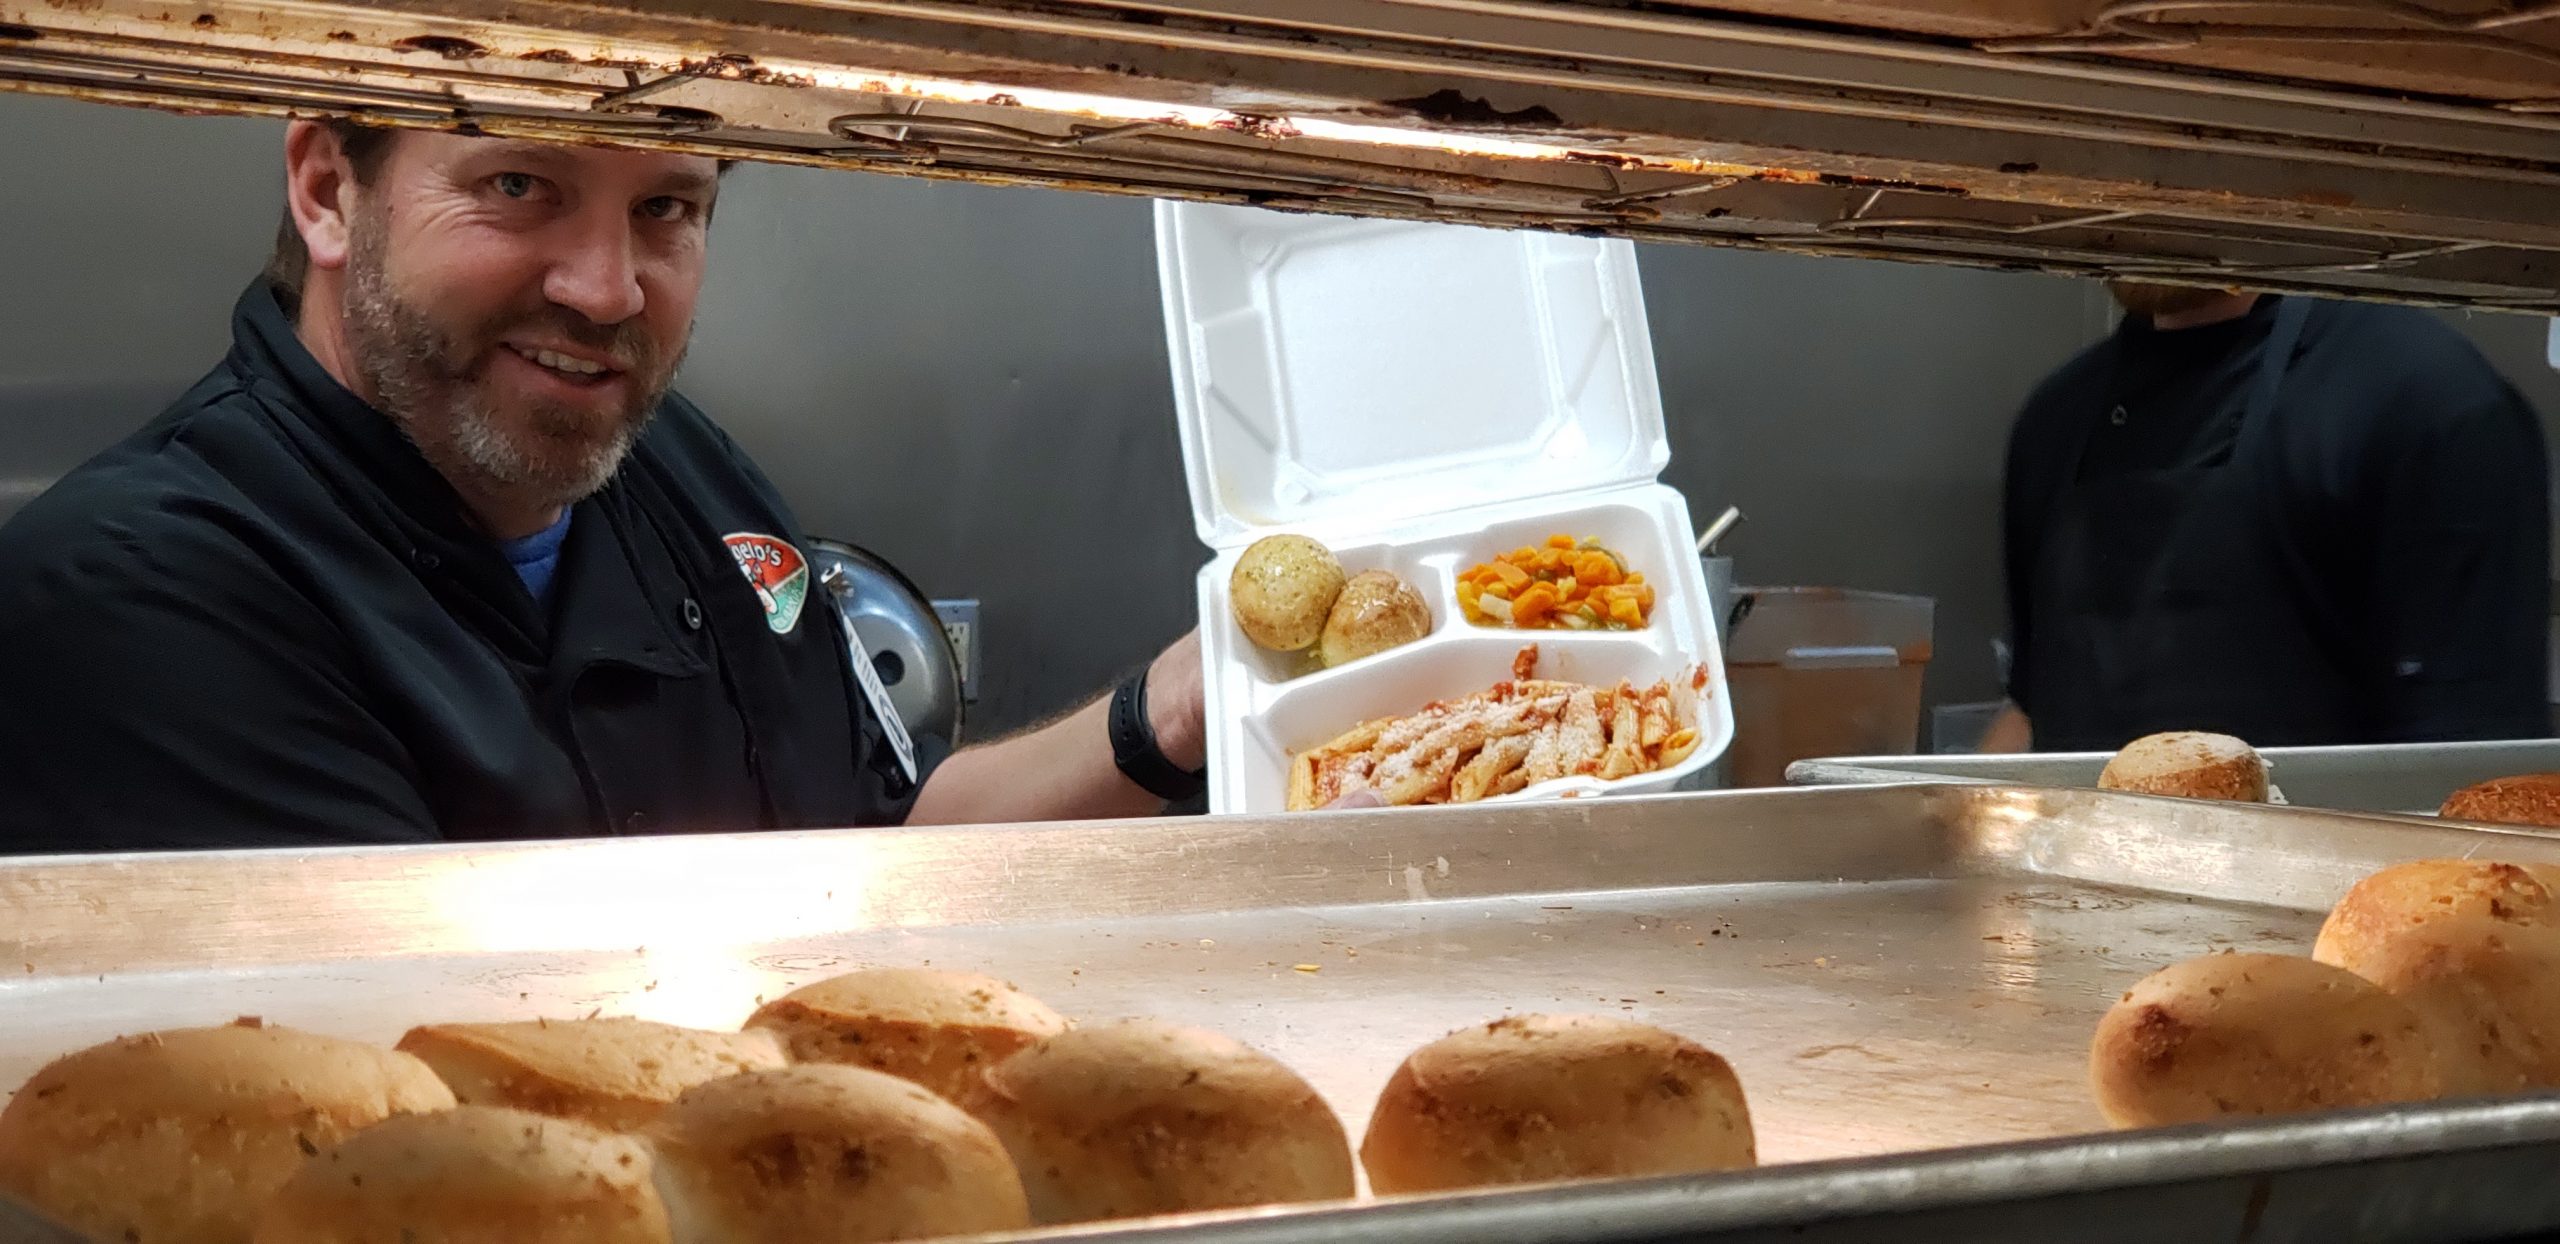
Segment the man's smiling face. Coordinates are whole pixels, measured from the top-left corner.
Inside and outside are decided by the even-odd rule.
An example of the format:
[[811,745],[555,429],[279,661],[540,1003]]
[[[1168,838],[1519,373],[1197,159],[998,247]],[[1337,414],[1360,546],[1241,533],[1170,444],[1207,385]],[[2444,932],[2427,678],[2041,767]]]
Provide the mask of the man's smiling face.
[[357,190],[348,226],[342,325],[361,394],[401,425],[434,465],[464,491],[533,506],[567,505],[608,481],[664,393],[684,352],[705,267],[708,222],[718,185],[717,165],[707,158],[428,133],[400,134],[376,175]]

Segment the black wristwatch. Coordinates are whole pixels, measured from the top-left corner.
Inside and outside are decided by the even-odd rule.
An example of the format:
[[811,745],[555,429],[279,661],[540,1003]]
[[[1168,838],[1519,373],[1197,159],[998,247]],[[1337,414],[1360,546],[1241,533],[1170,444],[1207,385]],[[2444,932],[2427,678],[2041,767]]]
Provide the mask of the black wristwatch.
[[1205,788],[1205,770],[1187,771],[1174,764],[1161,750],[1145,710],[1147,670],[1142,668],[1120,684],[1112,697],[1108,717],[1108,728],[1116,766],[1125,776],[1150,793],[1171,803],[1197,797]]

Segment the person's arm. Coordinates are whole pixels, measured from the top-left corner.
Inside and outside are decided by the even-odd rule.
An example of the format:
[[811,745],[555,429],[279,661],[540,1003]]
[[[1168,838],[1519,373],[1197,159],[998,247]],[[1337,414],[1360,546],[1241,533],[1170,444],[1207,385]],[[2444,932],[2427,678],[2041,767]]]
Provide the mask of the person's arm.
[[2027,714],[2015,703],[2006,703],[1987,727],[1976,749],[1983,754],[2010,754],[2028,752],[2032,747],[2032,726]]
[[2408,439],[2394,441],[2371,506],[2376,539],[2367,594],[2371,660],[2378,662],[2380,742],[2547,737],[2552,725],[2548,694],[2550,591],[2548,470],[2540,424],[2526,403],[2490,374],[2448,395],[2427,394],[2435,409],[2400,411],[2393,423]]
[[15,566],[0,611],[0,853],[332,845],[432,841],[441,835],[401,743],[370,711],[340,660],[335,632],[311,602],[206,525],[196,530],[130,533],[124,546],[63,554],[41,567]]
[[[1061,719],[1014,737],[957,752],[932,771],[907,819],[907,824],[984,824],[1042,820],[1139,816],[1159,812],[1166,802],[1132,782],[1117,768],[1108,732],[1108,694]],[[1149,670],[1145,706],[1160,749],[1173,764],[1185,770],[1201,769],[1205,752],[1204,674],[1197,632],[1180,639],[1154,661]]]

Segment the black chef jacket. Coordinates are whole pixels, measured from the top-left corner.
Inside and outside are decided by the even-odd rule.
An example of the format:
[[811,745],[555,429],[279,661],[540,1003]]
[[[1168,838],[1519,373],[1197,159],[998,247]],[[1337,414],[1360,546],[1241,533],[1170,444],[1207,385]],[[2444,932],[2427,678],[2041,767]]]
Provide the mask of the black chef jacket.
[[758,468],[690,403],[670,394],[612,482],[577,507],[547,605],[539,607],[491,539],[474,529],[454,491],[392,423],[333,380],[299,342],[275,291],[262,280],[238,301],[229,356],[153,423],[68,475],[0,528],[0,852],[421,842],[897,822],[914,798],[853,678],[840,624],[797,541],[798,524]]
[[[2535,413],[2462,336],[2424,312],[2380,305],[2314,301],[2305,308],[2258,435],[2243,437],[2244,412],[2283,299],[2268,297],[2239,321],[2161,333],[2137,315],[2074,359],[2033,393],[2013,430],[2003,514],[2014,659],[2010,695],[2031,717],[2040,749],[2103,750],[2160,729],[2215,729],[2269,745],[2546,736],[2549,501],[2544,443]],[[2146,479],[2216,480],[2238,522],[2198,524],[2164,542],[2116,529],[2163,523],[2159,503],[2203,505],[2202,490],[2179,483],[2113,508],[2083,504]],[[2111,609],[2129,677],[2111,691],[2088,685],[2085,642],[2068,677],[2054,672],[2059,638],[2104,630]],[[2119,591],[2130,599],[2098,604],[2087,598]]]

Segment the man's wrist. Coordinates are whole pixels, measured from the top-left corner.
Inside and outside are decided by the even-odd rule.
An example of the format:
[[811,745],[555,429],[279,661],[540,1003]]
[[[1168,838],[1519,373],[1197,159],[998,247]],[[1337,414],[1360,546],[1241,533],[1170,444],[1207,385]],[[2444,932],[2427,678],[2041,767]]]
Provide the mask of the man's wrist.
[[[1145,714],[1159,751],[1176,767],[1187,772],[1199,772],[1205,768],[1205,725],[1198,713],[1186,711],[1170,697],[1154,695],[1151,686],[1141,695]],[[1154,682],[1151,670],[1148,684]]]
[[1167,760],[1189,773],[1205,768],[1207,747],[1204,706],[1206,673],[1195,632],[1162,652],[1148,667],[1143,707],[1148,725]]

